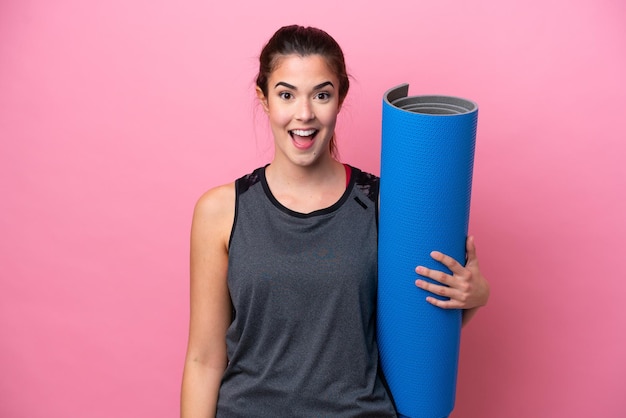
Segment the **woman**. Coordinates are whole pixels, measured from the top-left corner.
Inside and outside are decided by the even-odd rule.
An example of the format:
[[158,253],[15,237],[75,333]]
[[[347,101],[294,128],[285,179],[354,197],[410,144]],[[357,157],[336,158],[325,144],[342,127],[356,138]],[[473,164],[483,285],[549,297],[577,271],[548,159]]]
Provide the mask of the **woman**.
[[[231,183],[210,190],[200,198],[195,208],[191,236],[191,304],[190,333],[182,387],[181,412],[182,417],[367,417],[395,417],[396,413],[379,371],[375,329],[378,178],[337,161],[335,157],[334,127],[349,87],[342,50],[332,37],[319,29],[290,26],[279,29],[261,52],[256,94],[269,119],[275,143],[275,154],[271,163]],[[442,308],[464,308],[464,323],[487,301],[490,288],[478,268],[473,238],[468,239],[466,267],[436,251],[432,256],[451,269],[453,276],[416,266],[416,273],[440,282],[441,286],[417,279],[416,286],[449,299],[427,298],[429,302]]]

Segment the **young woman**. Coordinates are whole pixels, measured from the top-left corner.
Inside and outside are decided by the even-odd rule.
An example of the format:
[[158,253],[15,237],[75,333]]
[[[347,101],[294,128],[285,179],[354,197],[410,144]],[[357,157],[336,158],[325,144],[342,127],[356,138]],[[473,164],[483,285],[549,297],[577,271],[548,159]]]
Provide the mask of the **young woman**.
[[[261,52],[256,94],[268,117],[276,145],[273,161],[234,182],[210,190],[199,199],[194,213],[191,237],[191,303],[190,332],[182,387],[181,414],[184,418],[203,417],[390,417],[397,416],[379,369],[375,329],[375,306],[377,282],[377,222],[378,178],[336,160],[335,156],[334,127],[349,86],[343,54],[335,40],[322,30],[291,25],[278,30]],[[435,251],[433,257],[451,269],[453,276],[416,266],[416,273],[440,282],[439,286],[418,279],[415,286],[450,299],[446,301],[428,297],[429,302],[442,308],[464,308],[464,323],[488,300],[489,288],[479,269],[472,237],[467,240],[467,266]]]

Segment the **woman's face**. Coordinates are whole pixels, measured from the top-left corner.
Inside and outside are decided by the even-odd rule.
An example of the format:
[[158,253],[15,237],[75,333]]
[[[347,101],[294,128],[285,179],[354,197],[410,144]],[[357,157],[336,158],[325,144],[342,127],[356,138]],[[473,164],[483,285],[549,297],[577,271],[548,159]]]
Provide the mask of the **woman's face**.
[[334,133],[336,121],[340,108],[338,93],[339,85],[338,79],[328,66],[324,58],[319,55],[302,56],[288,55],[281,58],[268,79],[267,98],[257,87],[257,94],[268,116],[275,141],[275,159],[286,159],[295,165],[306,166],[311,165],[323,158],[330,157],[329,143]]

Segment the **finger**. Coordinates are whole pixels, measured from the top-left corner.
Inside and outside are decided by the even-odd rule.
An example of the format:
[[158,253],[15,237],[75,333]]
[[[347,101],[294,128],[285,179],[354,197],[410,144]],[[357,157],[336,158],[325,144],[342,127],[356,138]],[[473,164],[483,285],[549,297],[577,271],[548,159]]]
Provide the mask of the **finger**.
[[447,300],[442,300],[432,296],[429,296],[425,299],[430,303],[436,306],[447,309],[459,309],[464,307],[461,291],[447,286],[438,285],[422,280],[417,279],[415,283],[416,286],[435,295],[449,299]]
[[419,279],[415,281],[415,285],[419,288],[433,294],[444,298],[453,299],[461,303],[464,300],[462,291],[456,288],[448,286],[435,284],[424,280]]
[[476,250],[475,241],[473,236],[469,236],[466,241],[466,251],[467,255],[466,255],[468,263],[469,262],[475,260],[477,257]]
[[[441,271],[427,268],[423,266],[417,266],[415,272],[422,276],[427,277],[436,281],[443,284],[451,285],[453,281],[451,276]],[[423,281],[426,283],[428,282]]]
[[458,261],[451,257],[438,251],[432,251],[430,254],[433,259],[443,264],[451,270],[455,274],[460,274],[463,272],[464,268]]
[[430,296],[426,298],[427,302],[433,305],[443,309],[461,309],[462,307],[461,303],[452,299],[448,300],[441,300]]

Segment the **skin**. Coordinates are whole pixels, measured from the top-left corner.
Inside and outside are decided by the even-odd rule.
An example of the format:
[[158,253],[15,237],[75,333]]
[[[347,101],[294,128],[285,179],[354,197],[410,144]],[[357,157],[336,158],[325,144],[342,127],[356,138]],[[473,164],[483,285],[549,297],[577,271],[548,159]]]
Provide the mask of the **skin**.
[[[297,212],[306,213],[329,207],[340,199],[345,190],[345,171],[343,165],[332,157],[329,146],[342,103],[338,95],[339,81],[322,57],[317,55],[307,56],[288,55],[281,59],[269,78],[267,97],[257,88],[257,96],[269,120],[275,143],[275,156],[265,172],[268,184],[275,197],[282,205]],[[195,207],[191,231],[190,272],[191,309],[188,348],[185,362],[181,395],[181,418],[187,418],[215,416],[220,381],[227,364],[226,332],[231,320],[232,307],[227,285],[228,243],[235,213],[235,191],[234,182],[209,190],[199,199]],[[434,294],[451,298],[445,302],[429,296],[426,301],[443,309],[459,308],[464,310],[463,323],[467,323],[479,307],[487,303],[489,295],[489,287],[479,268],[473,236],[467,239],[467,261],[465,267],[452,258],[436,251],[430,255],[451,270],[452,275],[420,266],[416,267],[416,273],[442,283],[438,285],[417,279],[415,285]],[[314,130],[315,136],[298,137],[293,130],[304,132]]]

